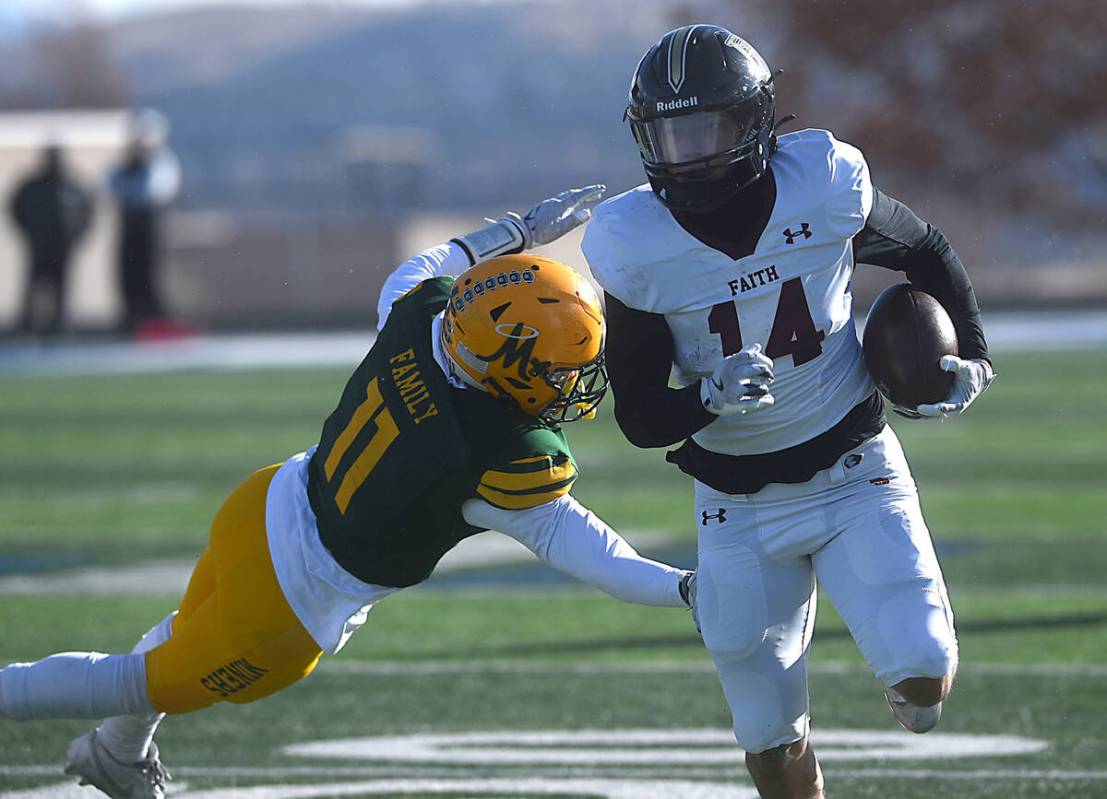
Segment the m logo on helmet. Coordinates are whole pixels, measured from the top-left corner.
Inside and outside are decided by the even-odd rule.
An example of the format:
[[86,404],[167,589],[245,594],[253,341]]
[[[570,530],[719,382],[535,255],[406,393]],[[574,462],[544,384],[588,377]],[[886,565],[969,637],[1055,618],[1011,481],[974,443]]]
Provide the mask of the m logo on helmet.
[[[505,341],[498,350],[490,355],[477,355],[481,360],[487,363],[501,362],[505,371],[509,370],[516,365],[519,379],[528,383],[531,376],[527,372],[527,368],[531,363],[538,335],[538,330],[522,323],[517,323],[512,326],[506,325],[497,325],[496,331],[505,337]],[[510,329],[508,333],[501,332],[501,327]],[[537,367],[543,365],[536,361],[533,365]],[[533,331],[534,335],[527,335],[528,331]]]

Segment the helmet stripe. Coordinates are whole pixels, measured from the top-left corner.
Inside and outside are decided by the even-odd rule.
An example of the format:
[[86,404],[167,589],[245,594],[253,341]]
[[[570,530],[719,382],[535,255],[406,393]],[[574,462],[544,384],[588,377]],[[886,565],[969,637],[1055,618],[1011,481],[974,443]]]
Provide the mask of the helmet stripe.
[[693,25],[684,27],[675,31],[669,43],[668,66],[668,82],[673,91],[679,94],[686,77],[685,73],[687,50],[693,33],[698,26]]

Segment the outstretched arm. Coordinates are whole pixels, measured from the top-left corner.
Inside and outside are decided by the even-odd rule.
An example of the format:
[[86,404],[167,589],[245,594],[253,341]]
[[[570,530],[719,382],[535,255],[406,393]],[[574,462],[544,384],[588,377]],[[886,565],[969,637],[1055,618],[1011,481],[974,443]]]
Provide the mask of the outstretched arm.
[[383,328],[394,302],[425,280],[442,276],[457,276],[472,266],[502,255],[519,252],[554,241],[574,228],[588,221],[592,209],[602,197],[606,187],[597,185],[567,190],[534,205],[524,216],[511,212],[498,221],[490,221],[485,227],[463,235],[424,251],[400,265],[386,280],[378,302],[378,330]]
[[468,500],[463,506],[463,516],[468,523],[480,528],[497,530],[516,539],[546,563],[627,602],[656,606],[686,608],[690,605],[682,598],[681,583],[688,573],[643,557],[615,531],[569,495],[565,494],[552,501],[524,510],[508,510],[496,507],[481,499]]
[[456,276],[473,265],[467,253],[457,244],[450,242],[427,249],[406,261],[394,270],[386,280],[381,292],[378,304],[378,330],[383,329],[394,303],[425,280],[443,276]]

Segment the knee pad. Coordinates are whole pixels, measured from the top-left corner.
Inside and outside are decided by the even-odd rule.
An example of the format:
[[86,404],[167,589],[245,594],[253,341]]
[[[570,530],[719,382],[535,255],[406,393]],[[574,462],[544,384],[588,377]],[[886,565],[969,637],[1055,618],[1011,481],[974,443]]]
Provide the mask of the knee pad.
[[767,608],[764,588],[758,574],[737,574],[724,568],[712,568],[710,563],[702,561],[697,576],[697,609],[705,645],[716,662],[741,660],[755,651],[764,641],[767,634]]
[[[887,655],[885,662],[879,664],[876,675],[888,686],[894,685],[904,679],[915,677],[939,678],[954,671],[958,658],[958,645],[945,600],[934,591],[920,592],[916,589],[893,596],[879,611],[878,625]],[[926,597],[921,603],[919,596]]]

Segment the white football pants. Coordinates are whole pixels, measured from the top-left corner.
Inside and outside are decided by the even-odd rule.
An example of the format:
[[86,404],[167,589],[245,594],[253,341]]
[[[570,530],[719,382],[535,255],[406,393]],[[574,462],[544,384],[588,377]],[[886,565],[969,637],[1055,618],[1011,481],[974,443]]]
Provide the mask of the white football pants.
[[888,687],[910,677],[940,677],[951,671],[957,661],[957,643],[945,585],[920,508],[915,485],[897,438],[888,426],[879,435],[840,457],[835,464],[801,485],[772,484],[753,495],[728,495],[696,482],[695,521],[699,533],[698,610],[705,644],[715,664],[733,719],[739,746],[755,753],[801,739],[808,731],[807,652],[814,623],[816,578],[846,623],[861,652],[878,678]]

